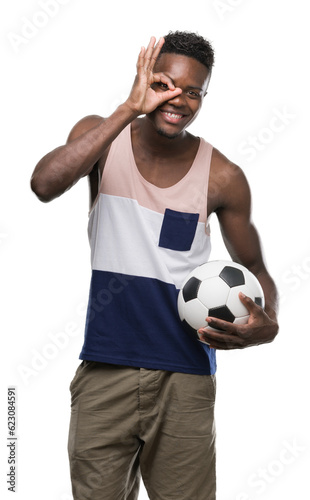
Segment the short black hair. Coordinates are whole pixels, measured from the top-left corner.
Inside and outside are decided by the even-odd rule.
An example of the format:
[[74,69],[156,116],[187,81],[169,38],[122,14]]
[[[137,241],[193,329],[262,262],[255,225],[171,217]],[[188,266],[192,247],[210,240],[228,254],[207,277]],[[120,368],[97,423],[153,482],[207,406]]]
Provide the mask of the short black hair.
[[210,73],[214,64],[214,49],[209,41],[196,33],[184,31],[176,31],[174,32],[170,31],[165,37],[164,35],[165,42],[160,52],[159,56],[164,53],[173,53],[183,55],[194,58],[206,66]]

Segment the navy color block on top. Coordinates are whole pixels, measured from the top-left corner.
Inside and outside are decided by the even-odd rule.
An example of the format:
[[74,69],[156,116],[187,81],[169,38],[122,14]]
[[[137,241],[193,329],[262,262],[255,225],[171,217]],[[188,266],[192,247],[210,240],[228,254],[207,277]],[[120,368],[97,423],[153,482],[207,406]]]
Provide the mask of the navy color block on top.
[[187,251],[191,249],[192,243],[194,238],[199,217],[198,213],[196,214],[176,211],[166,208],[159,239],[159,246],[162,247],[173,250],[182,251]]
[[216,370],[215,350],[211,349],[184,330],[177,311],[177,301],[178,291],[173,284],[168,284],[157,279],[133,276],[103,271],[93,270],[86,324],[84,345],[80,355],[80,359],[153,369],[162,369],[180,372],[198,374],[214,374]]

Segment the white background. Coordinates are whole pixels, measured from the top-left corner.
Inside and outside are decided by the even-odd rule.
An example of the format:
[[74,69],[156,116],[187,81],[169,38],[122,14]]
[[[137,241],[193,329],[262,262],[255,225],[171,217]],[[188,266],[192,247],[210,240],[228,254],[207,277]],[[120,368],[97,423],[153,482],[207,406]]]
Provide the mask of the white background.
[[[17,0],[3,4],[1,16],[2,58],[0,240],[1,276],[1,348],[0,497],[39,500],[68,500],[72,498],[66,447],[70,412],[69,384],[79,363],[90,274],[89,250],[86,230],[88,213],[88,189],[86,178],[60,198],[49,204],[41,204],[29,189],[29,180],[34,167],[43,155],[65,142],[70,129],[82,117],[89,114],[108,115],[126,98],[134,78],[136,58],[141,45],[146,45],[151,35],[160,36],[175,29],[195,31],[208,38],[216,49],[216,62],[207,97],[200,115],[190,130],[206,139],[243,168],[249,180],[253,196],[253,216],[261,236],[268,267],[281,292],[280,333],[274,343],[241,351],[218,352],[217,439],[218,500],[305,500],[310,496],[309,475],[309,330],[307,317],[310,276],[310,249],[308,219],[309,42],[306,0],[237,0],[177,2],[50,0],[48,14],[42,6],[48,0]],[[18,393],[18,492],[14,495],[7,491],[6,476],[8,468],[6,393],[9,385],[16,385]],[[227,258],[214,217],[212,225],[214,244],[212,258]],[[142,488],[139,500],[148,498]]]

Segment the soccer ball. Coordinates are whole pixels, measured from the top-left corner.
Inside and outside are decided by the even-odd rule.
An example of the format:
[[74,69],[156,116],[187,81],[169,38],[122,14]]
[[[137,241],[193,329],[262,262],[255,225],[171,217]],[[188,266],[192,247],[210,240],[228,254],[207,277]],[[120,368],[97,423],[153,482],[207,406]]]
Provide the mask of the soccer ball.
[[185,328],[197,336],[197,330],[208,325],[205,319],[208,316],[217,318],[237,324],[245,324],[248,322],[249,314],[248,310],[242,303],[238,295],[241,292],[248,296],[259,306],[264,307],[264,296],[262,288],[256,277],[245,267],[234,262],[219,260],[217,261],[211,261],[197,267],[188,275],[179,292],[177,305],[180,318]]

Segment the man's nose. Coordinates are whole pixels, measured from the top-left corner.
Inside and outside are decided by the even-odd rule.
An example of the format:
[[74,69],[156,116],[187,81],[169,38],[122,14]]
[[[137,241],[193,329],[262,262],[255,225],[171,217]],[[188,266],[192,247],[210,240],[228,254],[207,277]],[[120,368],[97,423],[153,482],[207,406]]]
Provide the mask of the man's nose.
[[185,104],[185,95],[183,91],[182,92],[182,93],[168,100],[167,102],[172,104],[173,105],[177,106],[181,106]]

